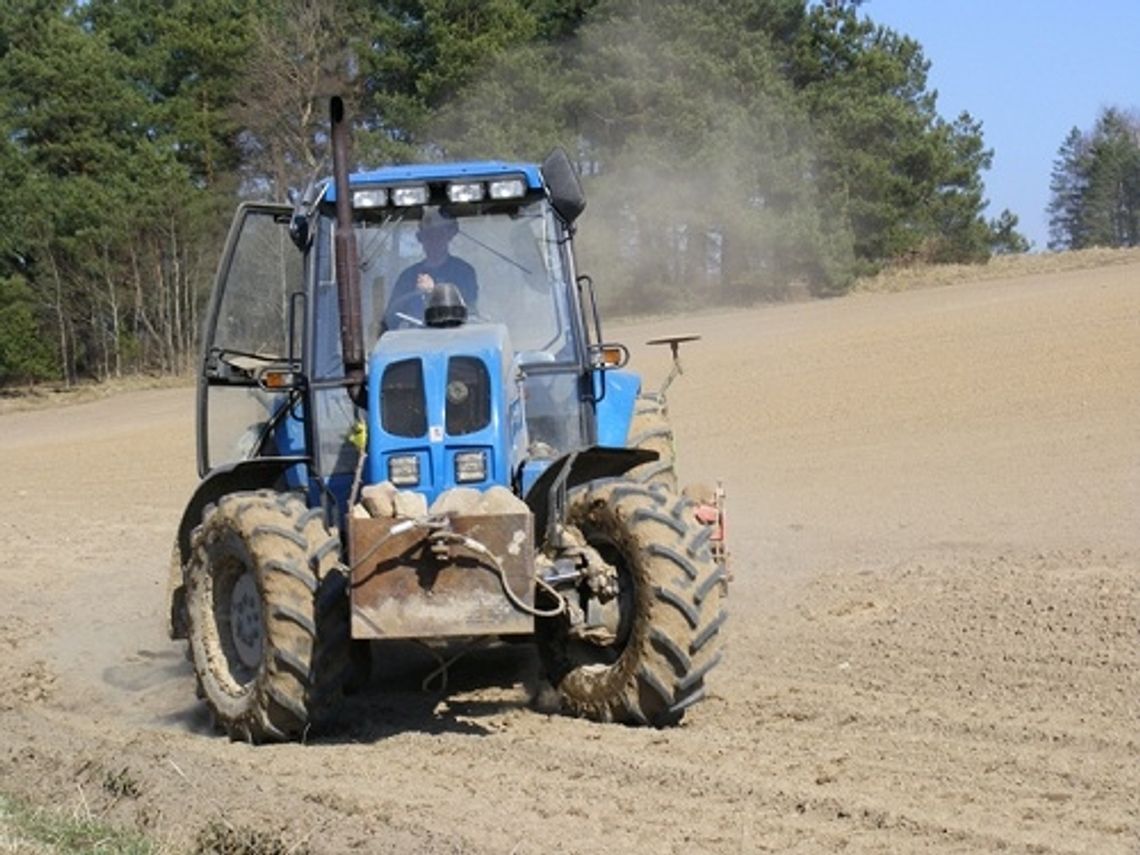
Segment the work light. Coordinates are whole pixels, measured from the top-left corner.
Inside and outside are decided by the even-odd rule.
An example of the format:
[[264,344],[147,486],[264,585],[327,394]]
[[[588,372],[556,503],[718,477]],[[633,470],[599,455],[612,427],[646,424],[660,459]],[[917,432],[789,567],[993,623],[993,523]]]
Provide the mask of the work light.
[[486,478],[487,461],[486,452],[481,450],[458,452],[455,457],[455,479],[457,483],[468,483],[482,481]]
[[366,188],[353,191],[353,206],[356,208],[366,209],[382,207],[386,205],[388,201],[388,191],[384,188]]
[[388,459],[388,479],[393,485],[401,487],[418,485],[420,480],[420,469],[419,460],[416,455],[394,455]]
[[525,195],[526,187],[524,180],[518,177],[502,179],[489,182],[488,188],[490,198],[494,200],[502,200],[520,198]]
[[485,189],[482,182],[451,182],[447,188],[449,200],[453,203],[459,203],[476,202],[481,201],[484,197]]
[[421,205],[426,204],[429,198],[429,191],[427,185],[407,185],[391,188],[390,192],[392,204],[403,207]]

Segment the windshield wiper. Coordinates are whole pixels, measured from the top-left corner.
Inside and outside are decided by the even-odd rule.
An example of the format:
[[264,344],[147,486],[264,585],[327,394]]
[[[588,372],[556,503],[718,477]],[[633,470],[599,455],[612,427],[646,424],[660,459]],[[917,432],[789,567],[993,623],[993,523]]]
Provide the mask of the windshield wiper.
[[464,230],[460,228],[457,234],[496,256],[502,260],[517,268],[525,274],[530,275],[535,272],[520,262]]

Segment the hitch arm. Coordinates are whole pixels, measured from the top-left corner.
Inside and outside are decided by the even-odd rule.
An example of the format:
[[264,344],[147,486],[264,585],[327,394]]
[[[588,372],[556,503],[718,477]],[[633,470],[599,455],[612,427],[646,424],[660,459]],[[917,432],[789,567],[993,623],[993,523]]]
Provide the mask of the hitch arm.
[[668,336],[652,339],[645,343],[652,346],[669,345],[673,364],[671,369],[661,386],[657,394],[663,397],[674,380],[683,373],[683,370],[679,356],[680,345],[686,342],[699,340],[701,336],[694,334],[679,334],[681,335]]

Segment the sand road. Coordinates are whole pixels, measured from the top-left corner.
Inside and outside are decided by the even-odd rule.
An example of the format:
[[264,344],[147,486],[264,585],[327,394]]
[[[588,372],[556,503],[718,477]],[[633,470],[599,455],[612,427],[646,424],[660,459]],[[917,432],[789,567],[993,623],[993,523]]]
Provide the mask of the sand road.
[[244,851],[489,853],[602,852],[1140,852],[1140,264],[629,325],[609,332],[634,347],[634,365],[654,384],[667,372],[667,354],[639,343],[667,332],[700,332],[670,397],[684,481],[723,478],[730,500],[734,576],[724,664],[710,677],[711,698],[668,732],[601,725],[531,711],[524,683],[533,663],[524,650],[487,651],[456,664],[445,692],[419,690],[429,660],[403,650],[345,710],[341,734],[318,744],[252,747],[212,734],[180,646],[165,639],[162,620],[165,563],[180,509],[194,487],[192,397],[188,388],[129,393],[88,404],[0,415],[0,791],[142,829],[165,850],[191,851],[219,821],[250,843]]

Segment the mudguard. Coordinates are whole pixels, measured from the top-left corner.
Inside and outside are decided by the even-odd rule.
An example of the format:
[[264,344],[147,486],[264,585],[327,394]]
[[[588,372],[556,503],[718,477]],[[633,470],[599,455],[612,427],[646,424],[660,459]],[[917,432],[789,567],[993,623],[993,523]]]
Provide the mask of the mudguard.
[[183,569],[190,556],[191,538],[194,528],[200,524],[205,508],[223,496],[235,492],[274,488],[284,483],[288,470],[292,467],[309,464],[309,459],[304,456],[254,458],[221,466],[209,473],[198,485],[182,515],[168,570],[168,631],[172,639],[187,638],[187,630],[184,609]]
[[222,496],[234,492],[273,488],[279,485],[290,467],[309,464],[309,457],[298,456],[263,457],[240,461],[218,467],[212,471],[199,483],[185,509],[179,525],[177,544],[183,564],[189,557],[190,539],[193,529],[200,523],[204,508]]
[[657,452],[649,450],[594,446],[562,457],[550,463],[525,494],[524,499],[534,517],[534,530],[537,544],[541,545],[544,541],[550,508],[550,491],[558,478],[564,478],[564,487],[568,489],[595,480],[617,477],[635,467],[658,459]]

